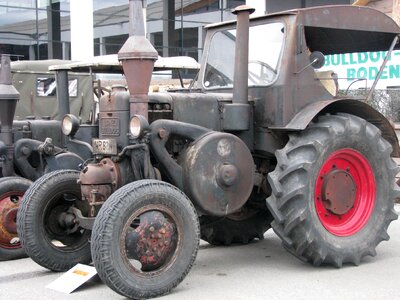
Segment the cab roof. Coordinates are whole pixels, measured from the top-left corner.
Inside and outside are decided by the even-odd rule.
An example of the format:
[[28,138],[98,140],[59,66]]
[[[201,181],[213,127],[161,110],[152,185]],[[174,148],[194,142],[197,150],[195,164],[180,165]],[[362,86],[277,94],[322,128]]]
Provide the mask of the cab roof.
[[[364,7],[348,5],[331,5],[308,8],[289,10],[257,17],[251,19],[252,23],[264,20],[280,19],[285,18],[295,18],[295,23],[304,28],[307,45],[311,51],[320,51],[325,54],[345,53],[388,50],[395,36],[400,34],[400,28],[390,17],[379,11],[368,7]],[[231,21],[207,26],[207,28],[212,28],[235,23],[235,21]],[[400,49],[399,43],[395,49]]]

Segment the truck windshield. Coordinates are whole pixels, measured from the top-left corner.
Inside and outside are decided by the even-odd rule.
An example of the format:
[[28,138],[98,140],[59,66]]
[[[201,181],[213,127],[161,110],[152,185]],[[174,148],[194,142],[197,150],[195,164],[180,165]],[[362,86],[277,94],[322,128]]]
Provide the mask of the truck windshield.
[[[284,39],[284,23],[270,23],[259,25],[251,26],[249,36],[249,71],[248,82],[249,86],[262,86],[271,84],[275,79],[277,75],[277,69]],[[236,30],[225,30],[216,32],[211,39],[203,84],[206,88],[233,87],[234,61]]]

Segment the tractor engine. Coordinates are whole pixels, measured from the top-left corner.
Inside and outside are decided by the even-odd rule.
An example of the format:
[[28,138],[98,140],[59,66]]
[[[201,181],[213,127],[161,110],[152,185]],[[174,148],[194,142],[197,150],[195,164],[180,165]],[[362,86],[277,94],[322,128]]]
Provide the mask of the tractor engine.
[[83,168],[80,176],[80,180],[82,195],[82,199],[86,201],[90,206],[90,216],[94,216],[97,211],[107,198],[113,192],[125,182],[131,179],[130,165],[124,161],[116,164],[117,158],[112,159],[108,156],[112,155],[115,156],[129,144],[129,136],[127,135],[129,124],[129,94],[123,91],[115,91],[101,97],[99,109],[99,139],[93,139],[93,148],[98,162],[89,164]]

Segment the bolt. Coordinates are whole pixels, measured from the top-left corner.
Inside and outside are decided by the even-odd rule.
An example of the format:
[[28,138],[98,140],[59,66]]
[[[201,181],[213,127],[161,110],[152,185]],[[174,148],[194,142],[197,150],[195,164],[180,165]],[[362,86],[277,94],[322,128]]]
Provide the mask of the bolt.
[[163,228],[161,228],[159,232],[162,234],[165,234],[166,232],[167,231]]
[[167,134],[167,131],[164,129],[160,129],[158,133],[159,137],[162,139],[166,138]]
[[153,233],[155,229],[152,225],[150,228],[151,233],[152,231]]
[[164,245],[163,242],[160,242],[159,245],[161,247]]
[[155,239],[155,235],[153,234],[151,234],[151,238],[154,239]]
[[158,250],[157,249],[156,247],[153,247],[153,250],[154,252]]

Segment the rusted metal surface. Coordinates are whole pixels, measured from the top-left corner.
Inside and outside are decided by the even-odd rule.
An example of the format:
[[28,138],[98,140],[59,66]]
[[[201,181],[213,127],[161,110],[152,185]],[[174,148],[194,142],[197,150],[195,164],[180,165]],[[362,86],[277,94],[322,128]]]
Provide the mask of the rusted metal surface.
[[164,171],[167,176],[175,185],[181,189],[183,189],[183,179],[182,168],[169,153],[166,148],[166,144],[171,136],[175,135],[192,141],[209,132],[207,128],[176,121],[168,120],[157,120],[152,123],[150,127],[151,134],[150,137],[150,147],[156,159],[160,162],[163,167]]
[[139,221],[139,225],[133,230],[128,231],[125,240],[125,245],[128,257],[136,259],[142,264],[141,271],[151,271],[161,267],[169,257],[171,257],[176,248],[178,236],[176,236],[177,232],[176,225],[167,218],[159,211],[148,211],[138,217],[137,221]]
[[117,143],[118,152],[120,151],[129,144],[129,138],[127,134],[129,131],[129,121],[130,117],[129,108],[129,93],[122,91],[116,91],[105,95],[100,99],[99,106],[99,137],[102,139],[113,138]]
[[[118,58],[122,63],[123,70],[127,80],[128,87],[130,94],[130,111],[131,117],[138,114],[148,118],[148,93],[150,82],[155,60],[158,58],[158,53],[148,40],[144,37],[144,30],[138,29],[136,28],[143,28],[144,21],[142,13],[136,13],[134,21],[132,17],[130,21],[131,32],[132,34],[124,44],[118,53]],[[130,0],[130,12],[142,12],[142,1],[136,1]]]
[[249,42],[249,15],[253,13],[255,9],[245,5],[243,5],[238,7],[233,10],[233,14],[237,15],[236,38],[235,50],[234,73],[233,94],[233,98],[232,102],[236,104],[248,104],[248,72]]
[[11,242],[17,238],[16,221],[16,216],[18,208],[18,204],[22,197],[24,193],[20,192],[11,191],[0,195],[0,246],[7,248],[21,247],[18,241],[14,244]]
[[322,194],[322,200],[326,209],[330,211],[335,214],[340,215],[347,213],[354,205],[356,197],[357,191],[357,187],[350,173],[346,171],[342,170],[336,170],[334,169],[326,175],[323,179]]
[[82,200],[87,201],[91,208],[90,213],[90,217],[94,216],[100,207],[106,200],[117,188],[121,186],[120,166],[112,161],[110,158],[104,158],[99,163],[93,164],[88,164],[80,174],[79,182],[81,183]]
[[192,143],[185,152],[182,164],[183,176],[183,189],[200,210],[211,215],[226,215],[234,212],[241,208],[247,200],[253,188],[254,182],[254,163],[250,152],[246,145],[236,136],[226,133],[211,132],[212,133],[204,135]]

